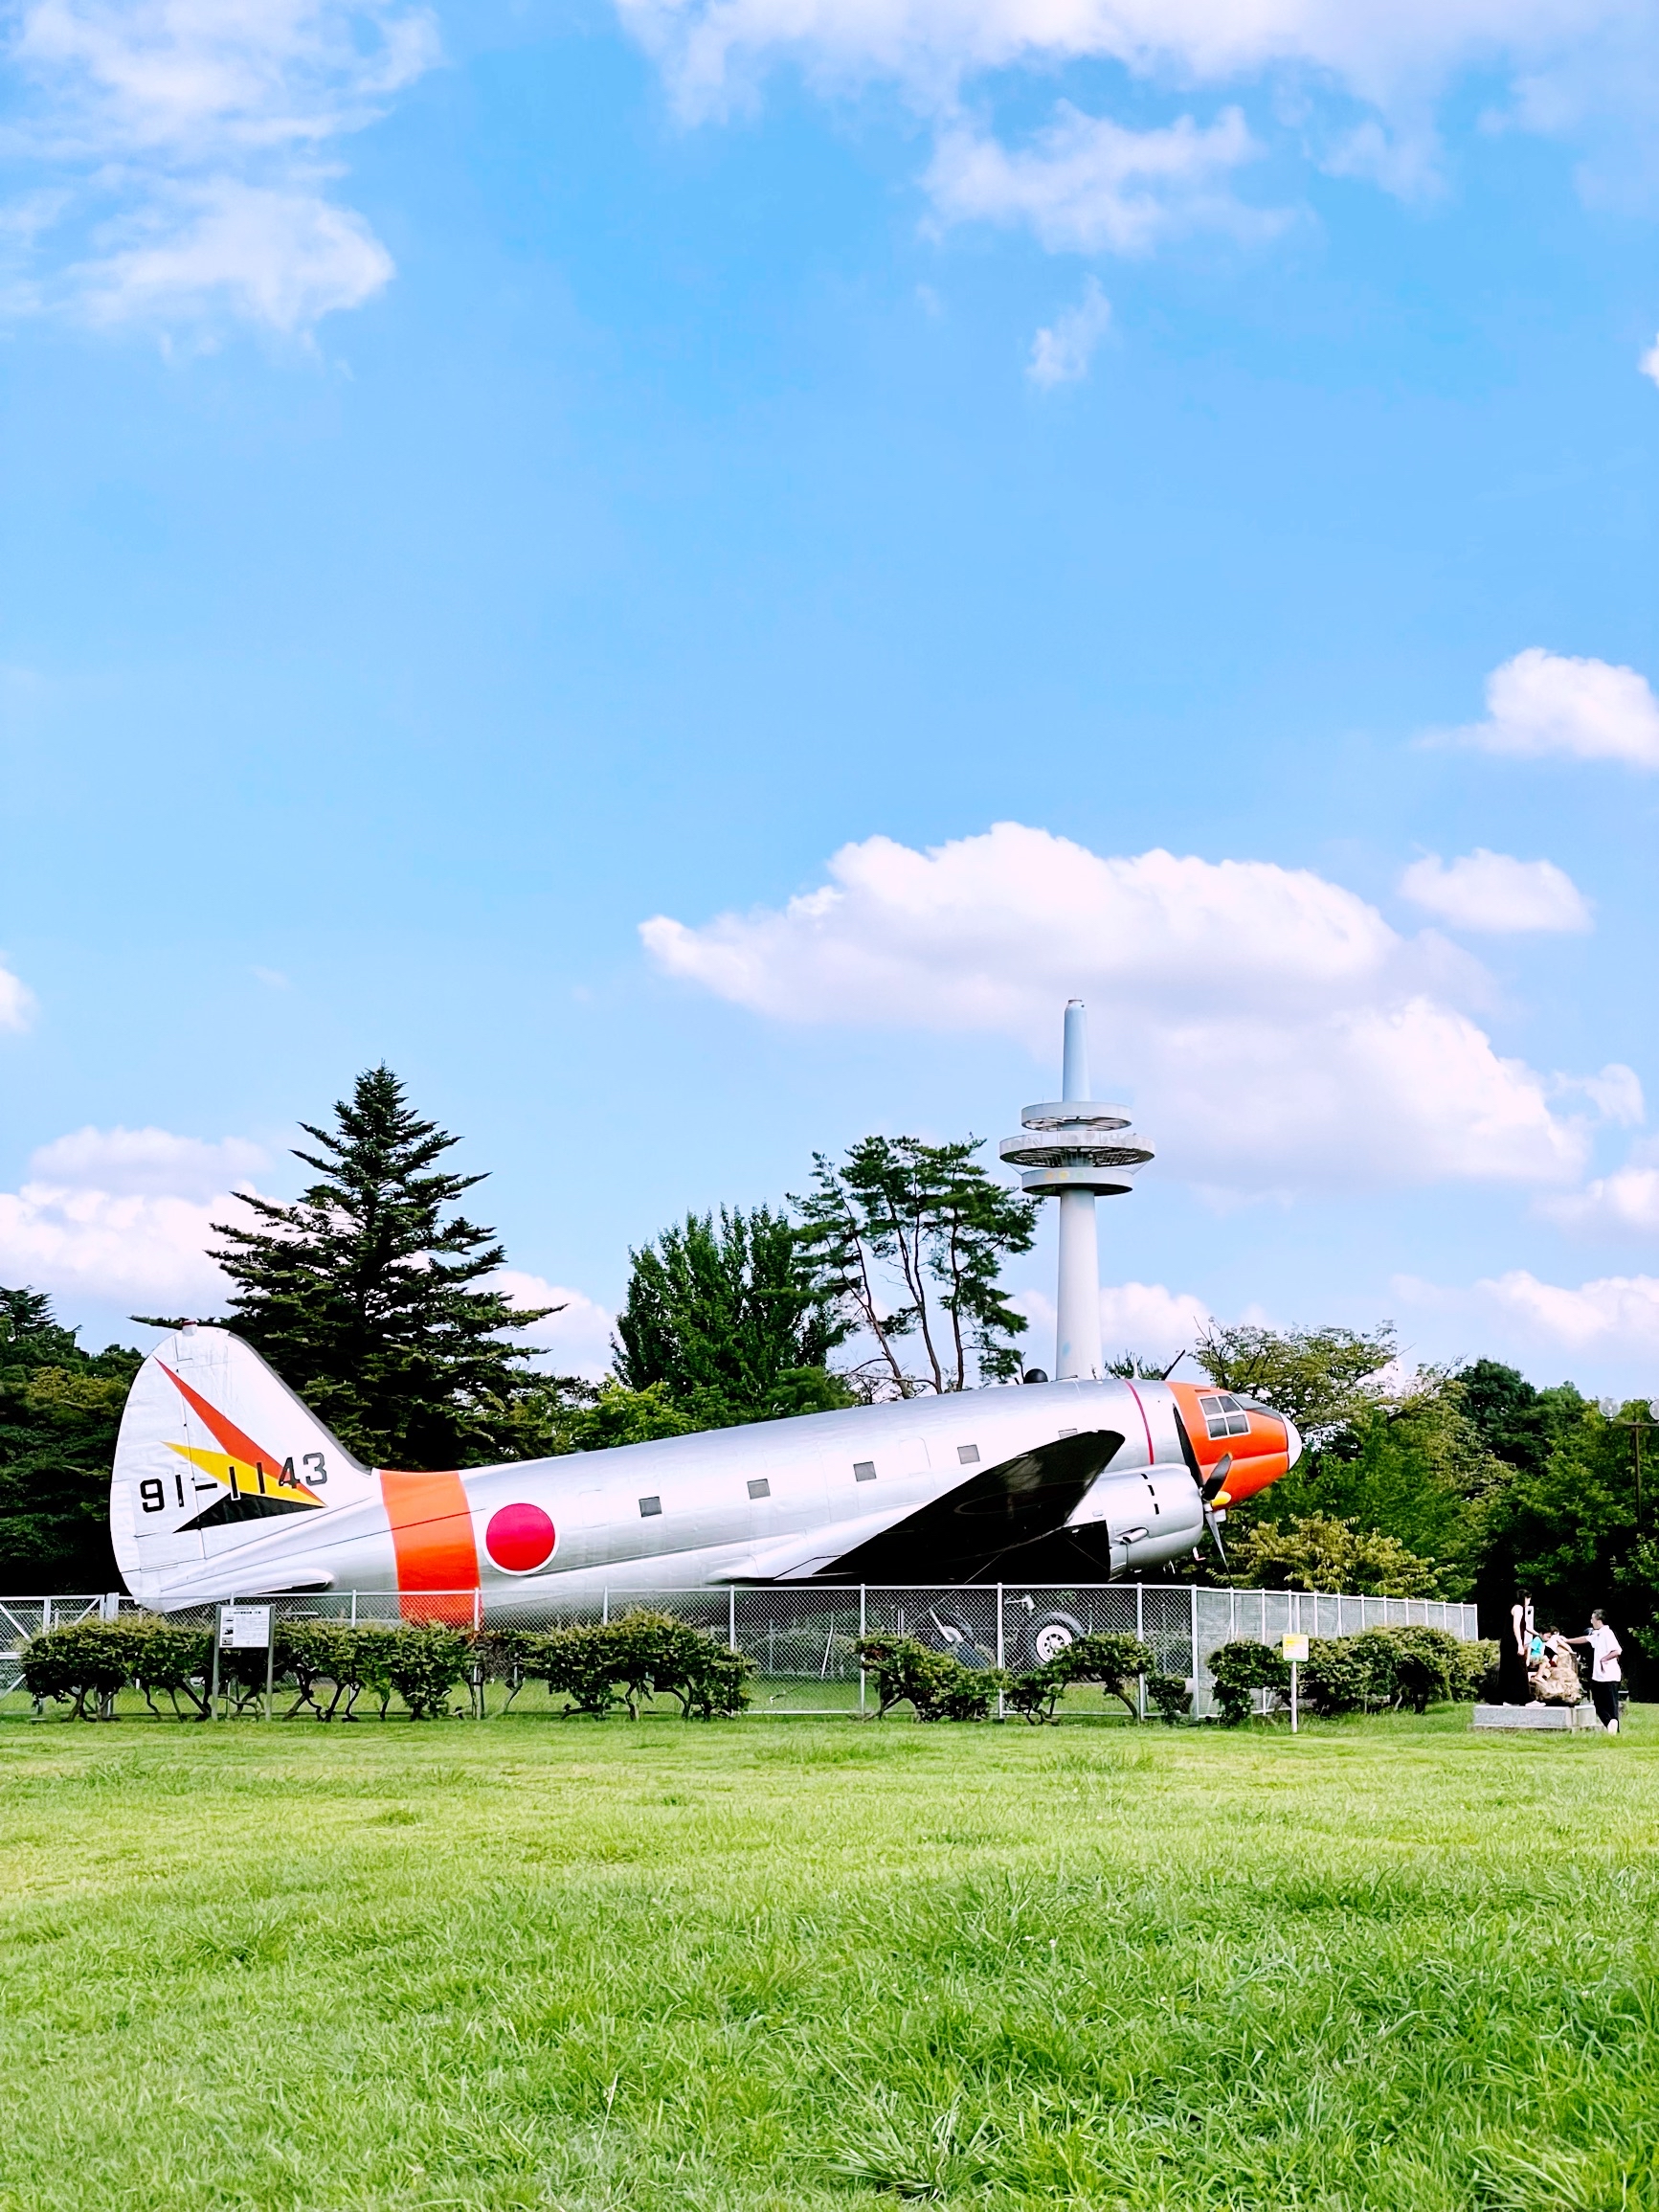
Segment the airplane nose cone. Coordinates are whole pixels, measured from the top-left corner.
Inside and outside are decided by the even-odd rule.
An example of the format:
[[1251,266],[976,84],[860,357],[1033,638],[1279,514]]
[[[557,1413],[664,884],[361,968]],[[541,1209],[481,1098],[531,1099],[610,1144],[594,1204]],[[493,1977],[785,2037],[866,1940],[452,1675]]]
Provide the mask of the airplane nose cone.
[[1294,1466],[1301,1455],[1303,1444],[1300,1433],[1294,1423],[1282,1415],[1287,1436],[1287,1468]]

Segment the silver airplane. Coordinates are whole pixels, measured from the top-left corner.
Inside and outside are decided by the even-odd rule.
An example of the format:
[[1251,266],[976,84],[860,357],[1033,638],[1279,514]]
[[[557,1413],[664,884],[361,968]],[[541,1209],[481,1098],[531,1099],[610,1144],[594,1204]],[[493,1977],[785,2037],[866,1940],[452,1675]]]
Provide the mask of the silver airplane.
[[1302,1447],[1292,1423],[1239,1394],[1170,1381],[1065,1381],[973,1390],[769,1422],[594,1452],[457,1472],[407,1472],[363,1467],[247,1344],[224,1328],[201,1324],[173,1333],[144,1363],[123,1411],[109,1503],[115,1554],[133,1597],[163,1611],[260,1592],[394,1591],[404,1616],[508,1622],[607,1588],[640,1592],[745,1585],[1095,1581],[1152,1569],[1193,1549],[1227,1507],[1285,1475]]

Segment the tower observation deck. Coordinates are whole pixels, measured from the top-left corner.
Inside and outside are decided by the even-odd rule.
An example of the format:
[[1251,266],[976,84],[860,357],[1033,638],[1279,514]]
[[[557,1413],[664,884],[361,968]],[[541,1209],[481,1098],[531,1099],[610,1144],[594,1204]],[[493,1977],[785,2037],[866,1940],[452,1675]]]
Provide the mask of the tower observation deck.
[[1002,1140],[998,1153],[1005,1163],[1020,1170],[1022,1188],[1030,1195],[1059,1200],[1056,1379],[1097,1378],[1104,1372],[1099,1306],[1099,1270],[1095,1199],[1128,1193],[1140,1167],[1155,1157],[1132,1130],[1127,1109],[1090,1098],[1086,1006],[1076,999],[1065,1005],[1062,1100],[1024,1107],[1021,1135]]

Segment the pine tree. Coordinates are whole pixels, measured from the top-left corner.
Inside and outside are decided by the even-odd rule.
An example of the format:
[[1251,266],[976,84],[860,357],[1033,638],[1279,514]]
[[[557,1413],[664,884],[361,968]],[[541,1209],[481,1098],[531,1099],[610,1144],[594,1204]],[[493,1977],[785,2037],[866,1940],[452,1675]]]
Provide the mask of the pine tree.
[[[992,1178],[974,1159],[983,1140],[969,1139],[933,1146],[914,1138],[871,1136],[852,1145],[841,1166],[816,1154],[813,1188],[796,1203],[804,1222],[798,1236],[838,1313],[875,1342],[876,1352],[860,1372],[867,1388],[908,1397],[919,1390],[959,1391],[978,1383],[1010,1381],[1020,1373],[1019,1338],[1028,1325],[1000,1289],[1002,1259],[1028,1251],[1035,1239],[1036,1204]],[[921,1376],[907,1371],[902,1355],[908,1340],[916,1342],[927,1366]]]
[[503,1338],[555,1309],[515,1310],[500,1291],[480,1287],[505,1260],[494,1232],[453,1210],[482,1175],[460,1176],[437,1164],[459,1140],[414,1113],[399,1080],[384,1064],[358,1076],[350,1102],[336,1102],[334,1130],[301,1124],[320,1149],[294,1154],[320,1176],[291,1206],[246,1195],[258,1226],[213,1225],[224,1243],[212,1253],[235,1286],[229,1325],[255,1346],[358,1456],[371,1465],[417,1469],[477,1465],[503,1457],[516,1402],[544,1387],[523,1370],[533,1351]]

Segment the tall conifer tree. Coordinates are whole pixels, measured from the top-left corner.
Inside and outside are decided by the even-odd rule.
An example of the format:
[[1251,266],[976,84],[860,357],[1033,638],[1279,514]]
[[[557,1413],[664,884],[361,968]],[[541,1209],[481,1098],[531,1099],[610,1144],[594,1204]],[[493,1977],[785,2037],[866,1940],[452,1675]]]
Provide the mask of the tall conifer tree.
[[384,1064],[358,1076],[350,1101],[336,1102],[334,1129],[301,1124],[320,1149],[294,1153],[320,1177],[291,1206],[247,1195],[257,1226],[213,1225],[224,1243],[212,1253],[235,1285],[229,1325],[255,1346],[357,1455],[371,1465],[416,1469],[465,1466],[511,1456],[503,1446],[516,1400],[540,1387],[522,1367],[533,1351],[503,1338],[553,1309],[515,1310],[499,1290],[481,1287],[505,1260],[493,1230],[477,1226],[454,1208],[483,1175],[456,1175],[439,1164],[458,1140],[414,1112],[397,1078]]

